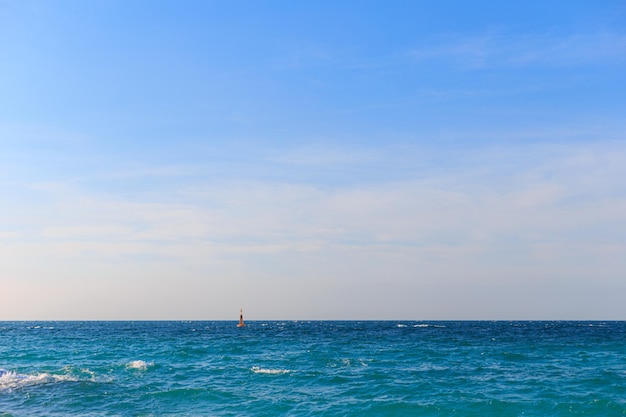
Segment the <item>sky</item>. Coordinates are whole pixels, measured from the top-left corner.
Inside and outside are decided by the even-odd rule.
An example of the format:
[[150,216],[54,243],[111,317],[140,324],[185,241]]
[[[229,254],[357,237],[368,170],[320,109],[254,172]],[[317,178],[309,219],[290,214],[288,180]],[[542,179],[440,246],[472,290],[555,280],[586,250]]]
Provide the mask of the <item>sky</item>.
[[247,319],[448,320],[626,319],[626,4],[622,1],[308,1],[0,0],[0,320],[236,320],[242,307]]

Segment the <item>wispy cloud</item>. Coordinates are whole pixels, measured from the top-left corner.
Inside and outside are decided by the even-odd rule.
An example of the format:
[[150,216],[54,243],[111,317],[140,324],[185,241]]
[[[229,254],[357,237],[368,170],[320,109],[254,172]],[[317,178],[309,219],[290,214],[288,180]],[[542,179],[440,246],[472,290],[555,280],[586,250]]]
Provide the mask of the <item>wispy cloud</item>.
[[28,209],[39,234],[50,242],[132,242],[155,248],[161,253],[164,246],[210,244],[216,249],[241,245],[241,249],[265,245],[286,248],[310,247],[311,242],[332,245],[359,241],[361,245],[405,245],[415,247],[497,244],[504,235],[530,243],[542,239],[561,241],[581,233],[595,243],[604,236],[586,236],[585,229],[590,222],[601,229],[603,224],[620,221],[626,192],[621,182],[626,164],[626,152],[620,144],[607,147],[590,146],[585,149],[563,145],[536,145],[533,149],[464,152],[462,163],[449,163],[446,170],[423,167],[420,175],[391,181],[354,183],[327,188],[309,184],[268,181],[223,181],[168,187],[160,194],[149,193],[131,200],[105,194],[86,193],[78,189],[48,186],[36,189],[55,204],[45,206],[47,215],[37,208]]
[[626,35],[609,32],[565,35],[535,34],[507,36],[496,31],[484,34],[468,36],[464,35],[448,35],[430,39],[427,44],[412,49],[410,53],[413,59],[419,62],[449,62],[467,70],[537,66],[558,66],[622,64],[626,61]]
[[292,39],[284,40],[285,44],[282,49],[281,54],[271,61],[272,68],[280,71],[309,69],[313,67],[328,65],[333,62],[335,52],[327,46],[317,43],[306,41],[295,42]]

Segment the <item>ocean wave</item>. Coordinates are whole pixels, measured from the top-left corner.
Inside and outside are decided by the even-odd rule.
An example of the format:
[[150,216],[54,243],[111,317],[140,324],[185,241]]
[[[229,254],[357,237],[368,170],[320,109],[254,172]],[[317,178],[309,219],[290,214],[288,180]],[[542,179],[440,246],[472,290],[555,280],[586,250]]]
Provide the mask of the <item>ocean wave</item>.
[[135,369],[144,371],[148,369],[148,367],[153,366],[155,362],[148,362],[141,360],[135,360],[130,362],[125,366],[129,369]]
[[290,373],[292,372],[291,370],[283,369],[271,369],[261,368],[257,366],[253,366],[251,369],[252,372],[259,374],[269,374],[274,375]]
[[0,392],[5,391],[12,390],[32,385],[47,384],[59,382],[70,381],[74,382],[79,380],[75,377],[70,375],[57,375],[45,373],[33,374],[34,375],[19,374],[14,371],[8,371],[0,368]]

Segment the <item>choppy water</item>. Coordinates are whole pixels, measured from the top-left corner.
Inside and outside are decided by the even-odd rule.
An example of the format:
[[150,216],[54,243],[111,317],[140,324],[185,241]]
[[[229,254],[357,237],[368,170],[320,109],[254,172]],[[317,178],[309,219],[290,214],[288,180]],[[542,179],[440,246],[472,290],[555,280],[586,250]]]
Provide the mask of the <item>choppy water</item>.
[[240,329],[232,322],[0,322],[0,416],[349,416],[571,416],[626,416],[626,322],[328,322],[252,322]]

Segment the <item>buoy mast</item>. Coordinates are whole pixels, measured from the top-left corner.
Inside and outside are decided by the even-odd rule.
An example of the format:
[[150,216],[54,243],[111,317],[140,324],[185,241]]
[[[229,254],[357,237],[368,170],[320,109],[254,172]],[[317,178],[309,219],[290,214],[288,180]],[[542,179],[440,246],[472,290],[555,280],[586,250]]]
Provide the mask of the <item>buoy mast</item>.
[[245,325],[244,321],[243,320],[243,312],[241,308],[240,311],[240,315],[239,322],[237,326],[238,327],[244,327]]

